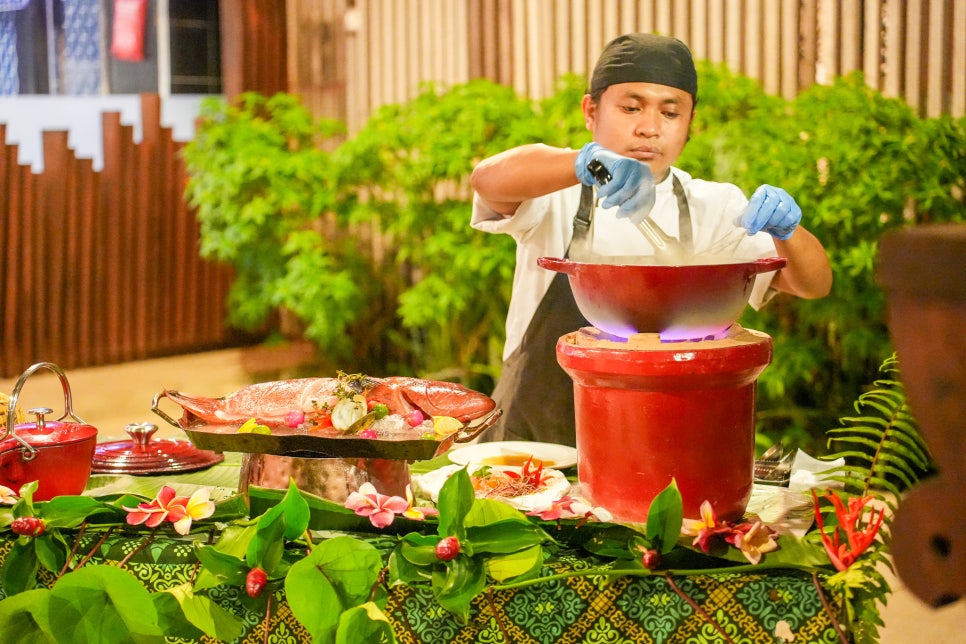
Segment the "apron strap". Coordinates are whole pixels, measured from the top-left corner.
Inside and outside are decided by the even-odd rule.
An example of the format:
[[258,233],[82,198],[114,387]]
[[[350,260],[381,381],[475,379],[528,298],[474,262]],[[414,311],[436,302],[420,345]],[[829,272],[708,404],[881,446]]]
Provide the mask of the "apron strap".
[[[593,187],[583,184],[577,211],[574,216],[572,240],[565,253],[564,257],[569,258],[572,253],[578,258],[589,254],[592,237],[591,233],[595,208],[594,204]],[[685,192],[679,178],[671,172],[672,189],[677,201],[679,220],[679,239],[684,251],[690,254],[693,250],[693,232],[689,206]]]
[[577,211],[574,216],[573,223],[573,232],[571,242],[564,254],[565,259],[571,257],[571,250],[578,259],[589,255],[592,237],[591,233],[594,210],[594,191],[592,187],[583,184]]
[[672,188],[677,200],[679,215],[679,240],[684,251],[690,255],[693,251],[693,235],[690,211],[686,195],[682,185],[677,176],[672,173]]

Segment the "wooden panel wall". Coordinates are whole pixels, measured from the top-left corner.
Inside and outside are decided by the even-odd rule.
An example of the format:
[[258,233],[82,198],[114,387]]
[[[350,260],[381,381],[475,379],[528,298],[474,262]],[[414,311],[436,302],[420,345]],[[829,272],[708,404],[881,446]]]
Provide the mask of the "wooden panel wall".
[[286,2],[280,0],[219,0],[219,16],[221,32],[223,91],[228,96],[234,96],[244,91],[257,91],[268,95],[288,90]]
[[291,85],[300,95],[304,104],[314,113],[342,121],[346,121],[346,39],[351,36],[352,22],[355,14],[347,13],[347,0],[287,0],[287,66]]
[[0,246],[0,274],[3,314],[0,318],[0,378],[15,377],[36,361],[51,361],[66,369],[98,365],[227,346],[238,339],[224,326],[225,299],[232,275],[228,268],[200,260],[198,223],[182,197],[186,174],[179,152],[183,144],[173,141],[170,129],[160,126],[160,98],[156,95],[142,96],[142,141],[133,141],[133,127],[121,124],[119,112],[107,112],[102,116],[104,163],[102,171],[94,171],[91,159],[77,159],[69,148],[67,131],[43,132],[44,171],[40,175],[17,163],[17,146],[6,142],[6,126],[0,123],[0,194],[4,195],[0,218],[3,242]]
[[[299,5],[325,4],[335,26],[340,5],[344,16],[346,75],[345,89],[346,117],[350,131],[356,131],[375,108],[386,103],[403,102],[417,94],[422,82],[460,83],[482,76],[513,87],[520,93],[539,99],[553,93],[555,80],[565,73],[587,74],[607,40],[629,31],[653,31],[678,37],[690,45],[696,58],[726,63],[734,70],[760,80],[766,91],[789,98],[816,82],[827,83],[836,76],[862,69],[869,85],[892,97],[902,97],[925,117],[947,113],[960,117],[966,108],[966,2],[954,0],[359,0],[288,0]],[[306,55],[302,45],[294,44],[295,56]]]

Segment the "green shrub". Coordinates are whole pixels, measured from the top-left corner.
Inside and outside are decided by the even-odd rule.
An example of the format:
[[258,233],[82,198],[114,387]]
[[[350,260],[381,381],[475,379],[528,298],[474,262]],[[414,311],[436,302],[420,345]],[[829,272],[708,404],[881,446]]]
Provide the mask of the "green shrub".
[[[190,179],[187,194],[202,222],[202,254],[232,263],[238,275],[231,294],[231,323],[253,329],[270,322],[274,309],[295,312],[323,354],[341,369],[453,379],[487,392],[498,375],[515,257],[514,243],[508,236],[484,234],[469,228],[472,195],[467,179],[477,161],[529,141],[578,147],[589,139],[579,108],[585,80],[567,75],[550,98],[535,103],[500,85],[481,80],[446,88],[427,84],[413,101],[379,108],[356,135],[336,146],[337,123],[314,123],[294,97],[245,95],[237,107],[209,101],[196,137],[186,149]],[[697,177],[734,183],[750,194],[761,182],[781,186],[793,194],[804,212],[804,225],[825,242],[836,279],[831,296],[813,302],[780,295],[759,313],[749,309],[740,322],[773,336],[776,356],[759,381],[759,432],[765,439],[822,451],[820,438],[892,351],[884,319],[884,297],[874,280],[877,240],[884,231],[907,224],[963,220],[966,167],[966,119],[919,119],[905,103],[871,91],[857,74],[807,91],[791,102],[764,93],[755,81],[702,62],[698,112],[689,143],[678,165]]]

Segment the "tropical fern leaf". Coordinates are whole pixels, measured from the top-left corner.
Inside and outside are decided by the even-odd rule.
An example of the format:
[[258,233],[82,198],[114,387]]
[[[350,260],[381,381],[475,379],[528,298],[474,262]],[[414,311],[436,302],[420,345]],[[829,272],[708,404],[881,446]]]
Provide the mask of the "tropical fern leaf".
[[840,423],[844,426],[828,430],[829,446],[839,450],[829,455],[829,459],[844,458],[849,466],[836,480],[842,483],[848,493],[863,496],[871,494],[881,499],[885,496],[898,497],[932,470],[933,462],[927,447],[918,430],[918,425],[908,405],[903,384],[898,380],[899,366],[895,353],[880,366],[880,371],[892,377],[875,380],[870,391],[862,394],[853,405],[859,415],[840,418]]
[[[887,555],[891,538],[891,519],[903,493],[932,471],[934,464],[907,402],[904,388],[898,378],[899,368],[897,357],[894,353],[879,368],[887,377],[875,380],[871,390],[861,395],[854,404],[857,415],[840,418],[842,426],[828,431],[829,446],[839,450],[825,457],[830,460],[844,458],[846,465],[828,478],[842,484],[845,495],[851,497],[873,497],[887,507],[885,518],[877,537],[878,547],[871,548],[848,568],[830,577],[826,583],[841,595],[844,621],[849,624],[853,641],[857,644],[872,644],[878,641],[878,627],[883,626],[877,606],[885,605],[891,589],[881,569],[893,569]],[[820,510],[827,526],[835,526],[836,516],[828,506]],[[821,541],[821,535],[812,533],[811,538]]]

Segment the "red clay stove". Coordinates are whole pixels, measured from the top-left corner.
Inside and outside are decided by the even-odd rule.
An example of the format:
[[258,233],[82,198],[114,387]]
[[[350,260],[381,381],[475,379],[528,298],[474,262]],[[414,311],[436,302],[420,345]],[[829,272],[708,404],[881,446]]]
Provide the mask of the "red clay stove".
[[651,500],[674,479],[682,495],[685,517],[699,518],[701,502],[708,499],[720,520],[739,520],[743,514],[752,491],[754,459],[754,420],[756,379],[772,360],[772,341],[769,335],[734,325],[719,339],[690,342],[662,343],[658,334],[637,334],[624,341],[590,326],[561,337],[557,345],[557,360],[574,382],[579,481],[584,495],[622,521],[645,523]]

